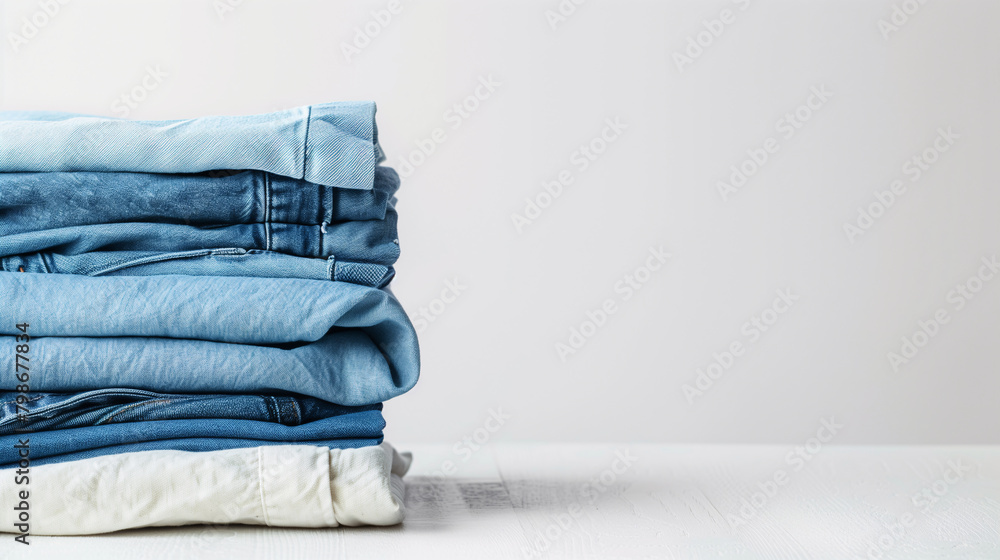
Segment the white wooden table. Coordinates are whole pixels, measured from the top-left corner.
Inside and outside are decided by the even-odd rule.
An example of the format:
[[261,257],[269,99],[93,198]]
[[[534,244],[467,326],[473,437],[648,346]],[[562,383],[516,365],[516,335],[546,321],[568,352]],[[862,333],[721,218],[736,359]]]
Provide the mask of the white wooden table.
[[414,451],[415,460],[407,481],[408,520],[400,527],[301,530],[248,527],[193,527],[139,530],[94,537],[34,538],[30,547],[13,543],[12,535],[2,535],[0,554],[3,559],[78,558],[182,558],[186,559],[361,558],[505,558],[804,558],[1000,559],[1000,446],[880,447],[839,446],[655,445],[580,445],[500,444],[483,447],[471,455],[454,453],[449,445],[399,446]]

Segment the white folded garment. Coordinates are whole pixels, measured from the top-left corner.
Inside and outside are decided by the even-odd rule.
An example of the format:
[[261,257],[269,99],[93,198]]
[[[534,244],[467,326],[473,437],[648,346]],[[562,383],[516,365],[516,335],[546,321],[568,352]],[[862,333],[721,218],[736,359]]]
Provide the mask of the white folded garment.
[[76,535],[95,534],[142,527],[199,524],[240,524],[291,527],[324,527],[398,524],[404,517],[404,486],[401,478],[409,468],[411,455],[398,453],[387,443],[355,449],[335,449],[306,445],[268,446],[207,452],[149,451],[102,456],[83,460],[29,467],[28,484],[17,484],[16,469],[0,469],[0,531],[17,533],[22,500],[28,504],[28,527],[31,535]]

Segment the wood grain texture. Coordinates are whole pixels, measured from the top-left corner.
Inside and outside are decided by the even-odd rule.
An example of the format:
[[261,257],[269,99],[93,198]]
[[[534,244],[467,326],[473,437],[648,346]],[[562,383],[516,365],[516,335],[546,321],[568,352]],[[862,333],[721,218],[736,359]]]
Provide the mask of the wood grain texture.
[[[580,445],[502,444],[484,447],[471,456],[455,455],[449,446],[411,446],[416,460],[407,479],[407,521],[400,527],[305,530],[250,527],[193,527],[138,530],[93,537],[33,537],[31,547],[15,544],[10,534],[0,539],[0,558],[12,560],[47,558],[183,558],[187,559],[362,558],[504,558],[687,558],[792,559],[805,558],[1000,559],[1000,446],[875,447],[830,446],[796,457],[794,447],[735,445]],[[449,476],[440,471],[447,460],[458,466]]]

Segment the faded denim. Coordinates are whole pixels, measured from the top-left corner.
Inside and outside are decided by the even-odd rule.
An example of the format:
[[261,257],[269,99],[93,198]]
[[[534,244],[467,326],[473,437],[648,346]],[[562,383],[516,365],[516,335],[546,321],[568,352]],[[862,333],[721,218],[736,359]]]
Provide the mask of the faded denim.
[[[201,277],[177,275],[100,277],[0,272],[0,293],[6,299],[0,313],[0,344],[14,349],[17,323],[29,323],[31,372],[31,391],[72,392],[118,387],[177,393],[258,393],[292,392],[348,406],[376,404],[404,393],[415,385],[419,374],[419,352],[416,333],[403,308],[389,290],[330,281],[233,277]],[[0,353],[0,371],[15,372],[15,353]],[[16,391],[17,380],[13,374],[0,377],[0,390]]]
[[358,263],[338,260],[334,257],[318,259],[291,256],[276,252],[231,248],[170,252],[118,251],[86,253],[68,256],[55,253],[39,253],[0,258],[0,270],[11,272],[76,274],[92,276],[153,275],[175,274],[199,276],[237,276],[271,278],[297,278],[346,282],[376,287],[385,287],[395,275],[393,267],[370,263]]
[[257,170],[332,187],[369,190],[373,188],[375,163],[385,159],[378,142],[375,121],[376,105],[372,102],[340,102],[320,104],[250,116],[211,116],[183,120],[143,121],[39,111],[0,113],[0,172],[46,172],[71,171],[174,173],[195,173],[216,170]]
[[137,251],[170,252],[228,248],[252,249],[278,252],[300,257],[321,258],[335,257],[340,260],[388,265],[395,263],[400,253],[397,235],[395,210],[388,208],[384,220],[349,221],[323,225],[306,225],[275,223],[223,225],[213,227],[141,222],[113,223],[76,226],[0,236],[0,258],[39,252],[52,252],[68,256],[101,251]]

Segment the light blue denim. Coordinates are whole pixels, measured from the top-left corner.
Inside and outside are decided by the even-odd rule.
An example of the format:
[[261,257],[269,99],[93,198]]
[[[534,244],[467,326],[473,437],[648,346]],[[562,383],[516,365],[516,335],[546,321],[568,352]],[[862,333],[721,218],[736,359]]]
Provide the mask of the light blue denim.
[[69,173],[0,173],[0,236],[5,236],[74,226],[134,222],[168,223],[201,226],[264,223],[315,225],[357,220],[380,220],[385,218],[386,210],[395,204],[395,195],[400,183],[398,174],[390,168],[377,165],[373,190],[343,189],[328,187],[257,171],[231,173],[175,174],[75,172]]
[[384,287],[391,281],[395,273],[392,267],[378,264],[341,261],[333,257],[322,259],[298,257],[270,251],[231,248],[170,252],[118,251],[85,253],[78,255],[64,255],[53,253],[38,253],[0,258],[0,271],[16,272],[78,274],[93,276],[152,275],[175,274],[201,276],[238,276],[272,278],[297,278],[346,282],[376,287]]
[[[5,300],[0,309],[0,347],[15,349],[16,325],[27,323],[30,337],[31,391],[72,392],[118,387],[177,393],[261,393],[292,392],[348,406],[376,404],[412,389],[419,375],[419,352],[416,333],[406,313],[390,291],[348,283],[300,279],[184,276],[180,275],[99,277],[73,275],[0,272],[0,292]],[[0,370],[13,373],[0,376],[0,390],[16,391],[15,352],[0,352]]]
[[369,410],[382,410],[381,404],[358,407],[345,407],[317,399],[295,395],[171,394],[123,388],[110,388],[76,393],[34,393],[0,392],[0,435],[57,430],[130,422],[193,419],[250,420],[275,423],[292,426],[341,415]]
[[52,252],[68,256],[100,251],[137,251],[170,252],[228,248],[253,249],[278,252],[300,257],[321,258],[335,257],[339,260],[391,265],[398,259],[400,252],[397,235],[397,216],[395,210],[388,208],[385,220],[346,221],[323,226],[275,223],[220,225],[216,227],[142,222],[115,223],[75,226],[0,236],[0,258],[39,252]]
[[19,462],[19,449],[14,446],[27,440],[31,465],[67,460],[64,456],[71,455],[74,459],[140,450],[165,449],[192,450],[190,446],[194,444],[199,452],[266,445],[312,444],[327,447],[355,447],[380,444],[385,423],[380,410],[367,410],[348,413],[295,426],[250,420],[186,419],[131,422],[0,436],[0,468],[9,468]]
[[372,102],[338,102],[320,104],[250,116],[211,116],[183,120],[139,121],[44,111],[0,112],[0,172],[41,172],[74,171],[173,173],[194,173],[216,170],[257,170],[328,186],[351,189],[373,189],[375,164],[385,159],[378,142],[375,121],[376,104]]

